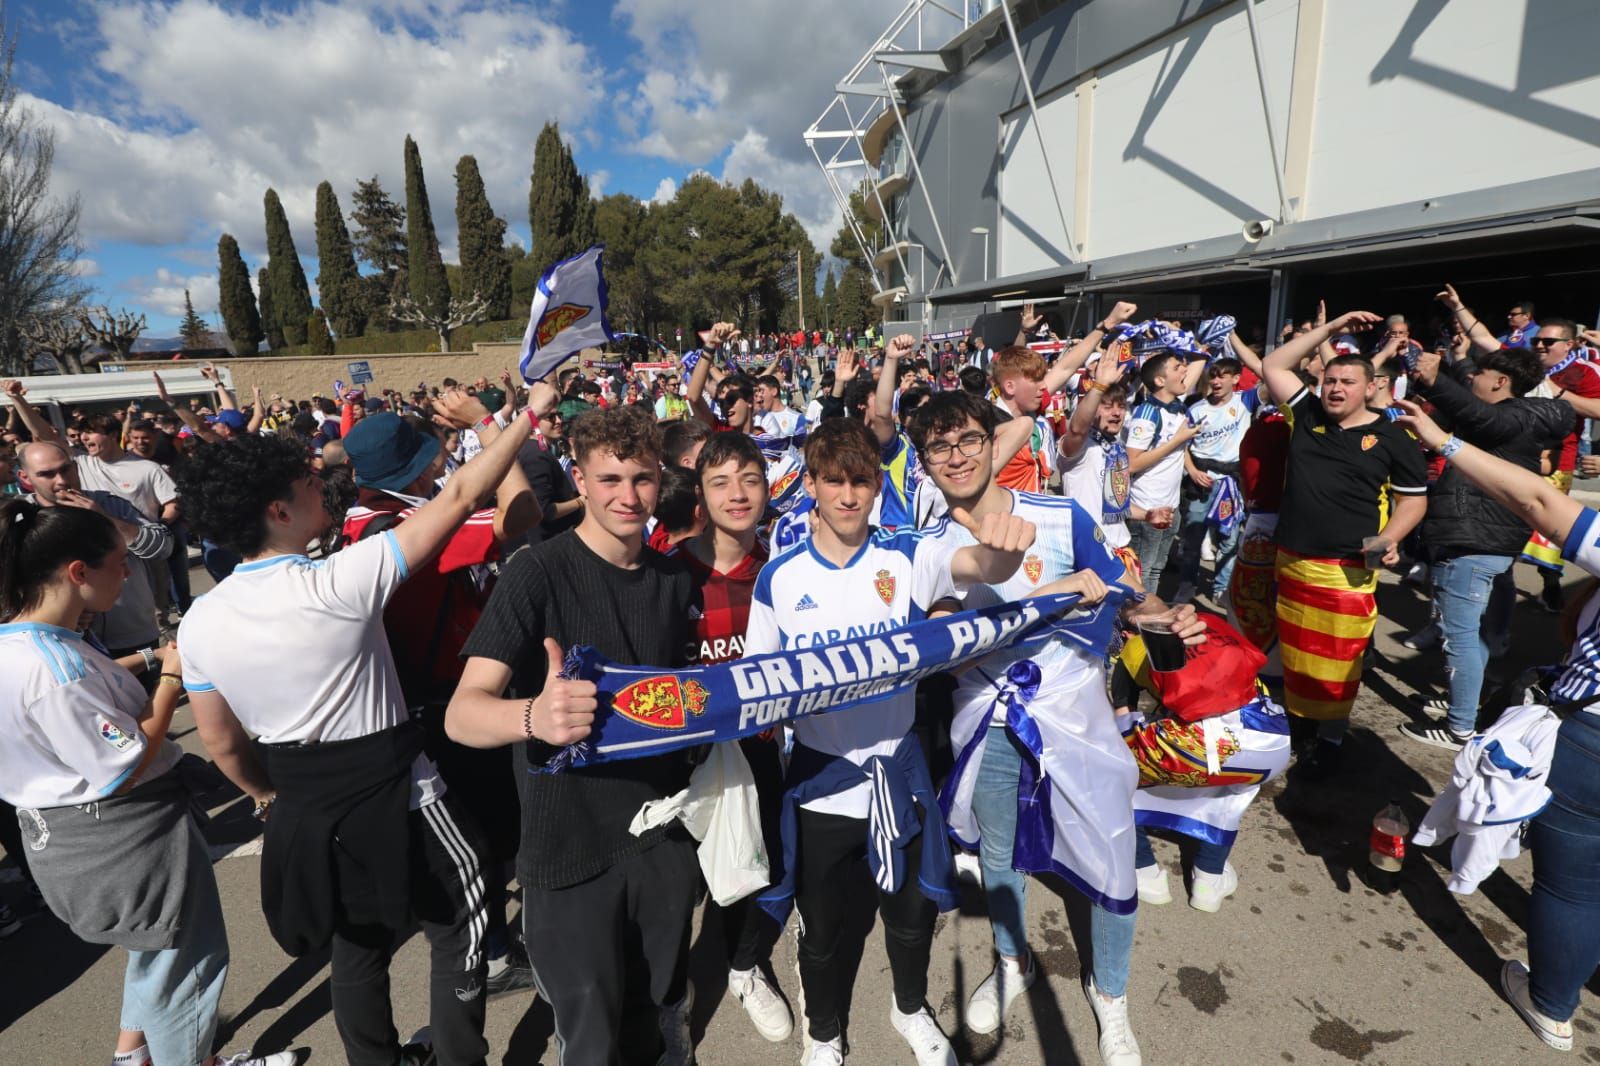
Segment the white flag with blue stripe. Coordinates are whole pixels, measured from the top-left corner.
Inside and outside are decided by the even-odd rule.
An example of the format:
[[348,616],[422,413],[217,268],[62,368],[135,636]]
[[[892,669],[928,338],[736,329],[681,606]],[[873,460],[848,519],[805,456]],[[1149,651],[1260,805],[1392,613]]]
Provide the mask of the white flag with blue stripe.
[[521,349],[519,367],[525,381],[531,383],[545,377],[566,359],[587,347],[600,347],[614,338],[606,317],[607,291],[602,268],[603,245],[596,245],[577,255],[554,265],[540,279],[532,301],[529,321]]

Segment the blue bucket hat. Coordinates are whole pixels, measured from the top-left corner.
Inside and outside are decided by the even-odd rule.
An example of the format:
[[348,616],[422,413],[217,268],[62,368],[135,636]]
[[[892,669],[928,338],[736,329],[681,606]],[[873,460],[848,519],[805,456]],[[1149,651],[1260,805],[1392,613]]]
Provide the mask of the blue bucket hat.
[[436,437],[419,433],[401,417],[388,411],[367,416],[354,425],[344,439],[347,454],[354,471],[357,486],[397,492],[403,492],[419,477],[442,448]]

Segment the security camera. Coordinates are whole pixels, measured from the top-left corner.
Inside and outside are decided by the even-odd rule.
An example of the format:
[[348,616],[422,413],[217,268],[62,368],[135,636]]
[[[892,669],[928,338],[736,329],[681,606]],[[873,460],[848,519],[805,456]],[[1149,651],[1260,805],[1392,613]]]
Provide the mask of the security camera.
[[900,292],[893,295],[893,303],[897,305],[905,304],[906,299],[906,293]]
[[1242,228],[1242,236],[1248,242],[1253,244],[1258,242],[1271,233],[1274,227],[1274,221],[1269,219],[1247,221]]

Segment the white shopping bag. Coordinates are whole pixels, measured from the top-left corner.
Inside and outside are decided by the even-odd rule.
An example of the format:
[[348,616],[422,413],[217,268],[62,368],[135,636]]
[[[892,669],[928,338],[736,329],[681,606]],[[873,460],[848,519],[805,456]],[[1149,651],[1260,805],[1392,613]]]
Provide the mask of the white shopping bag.
[[769,865],[761,830],[759,800],[750,768],[736,740],[713,745],[706,760],[694,769],[687,788],[672,796],[644,804],[630,824],[630,832],[637,836],[677,816],[700,843],[698,857],[712,898],[720,905],[728,905],[770,884]]

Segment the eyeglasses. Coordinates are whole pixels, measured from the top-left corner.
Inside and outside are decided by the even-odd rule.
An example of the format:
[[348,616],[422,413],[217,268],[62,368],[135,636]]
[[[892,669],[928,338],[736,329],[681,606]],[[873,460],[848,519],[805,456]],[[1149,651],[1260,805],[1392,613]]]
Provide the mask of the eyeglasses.
[[928,463],[941,464],[950,461],[954,450],[959,450],[962,455],[970,458],[978,455],[984,446],[990,439],[990,434],[970,433],[962,436],[954,444],[943,440],[929,442],[923,449],[923,454]]
[[1537,348],[1550,347],[1559,344],[1566,344],[1571,342],[1563,338],[1555,337],[1535,337],[1530,339],[1530,345]]
[[1527,317],[1527,312],[1520,309],[1513,309],[1508,312],[1508,317]]

